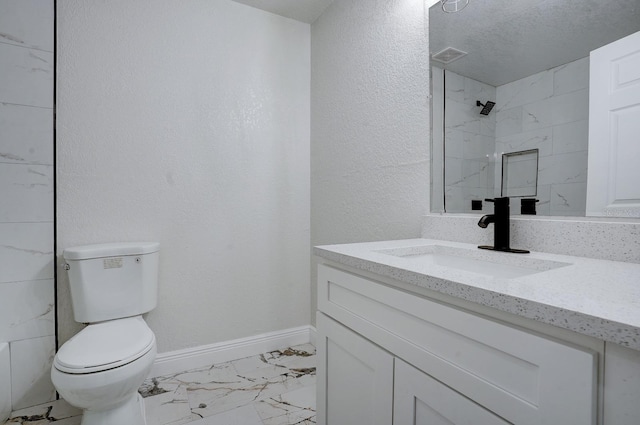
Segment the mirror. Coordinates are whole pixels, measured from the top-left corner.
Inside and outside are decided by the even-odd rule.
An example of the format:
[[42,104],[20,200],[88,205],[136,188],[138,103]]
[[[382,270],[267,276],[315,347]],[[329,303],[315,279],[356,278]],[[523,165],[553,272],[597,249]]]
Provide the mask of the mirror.
[[491,204],[477,201],[500,196],[504,191],[503,159],[506,154],[509,179],[514,182],[532,182],[532,161],[520,162],[523,158],[515,153],[537,149],[534,188],[512,190],[515,199],[511,201],[512,214],[520,214],[526,206],[529,215],[532,201],[537,215],[585,216],[588,148],[589,55],[591,51],[640,30],[640,2],[636,0],[619,0],[612,2],[597,0],[470,0],[467,7],[456,13],[444,13],[438,2],[429,9],[429,36],[431,56],[432,122],[432,156],[431,203],[433,212],[492,212]]

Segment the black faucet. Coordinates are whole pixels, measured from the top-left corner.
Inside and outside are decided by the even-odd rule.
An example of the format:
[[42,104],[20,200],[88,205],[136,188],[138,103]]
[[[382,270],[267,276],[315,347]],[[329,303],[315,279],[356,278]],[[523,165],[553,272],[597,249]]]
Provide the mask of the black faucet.
[[510,216],[509,197],[501,197],[493,199],[485,199],[485,201],[494,203],[494,214],[485,215],[479,220],[478,225],[482,228],[486,228],[489,224],[494,223],[494,246],[481,245],[477,248],[514,253],[529,253],[529,250],[516,249],[510,248]]

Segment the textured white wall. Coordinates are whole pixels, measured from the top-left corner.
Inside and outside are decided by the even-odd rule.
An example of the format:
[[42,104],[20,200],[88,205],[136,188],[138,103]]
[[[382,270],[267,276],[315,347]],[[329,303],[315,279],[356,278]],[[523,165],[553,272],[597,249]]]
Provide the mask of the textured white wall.
[[[311,237],[312,245],[410,237],[419,237],[421,229],[421,216],[428,211],[429,185],[429,74],[428,33],[423,0],[335,0],[312,25],[311,122]],[[315,263],[312,267],[312,313],[316,310]]]
[[[57,160],[58,256],[66,246],[109,241],[158,240],[161,244],[159,305],[146,319],[157,335],[160,353],[308,324],[309,316],[309,160],[310,26],[226,0],[169,0],[107,1],[66,0],[58,3],[58,49]],[[72,319],[66,274],[59,267],[60,342],[64,342],[80,328]]]

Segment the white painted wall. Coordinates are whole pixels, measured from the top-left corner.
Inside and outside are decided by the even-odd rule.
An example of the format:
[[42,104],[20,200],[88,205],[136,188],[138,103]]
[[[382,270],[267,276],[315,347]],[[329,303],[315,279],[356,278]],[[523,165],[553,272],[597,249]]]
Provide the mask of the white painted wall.
[[[161,244],[159,305],[146,319],[158,338],[160,353],[309,324],[309,162],[310,26],[227,0],[172,0],[107,1],[67,0],[58,4],[58,101],[57,117],[58,169],[58,256],[64,248],[80,244],[113,241],[158,240]],[[72,320],[68,283],[59,263],[60,342],[65,341],[80,328]]]
[[0,423],[4,420],[8,410],[28,407],[55,399],[55,391],[49,377],[55,346],[54,312],[53,135],[53,34],[54,11],[52,0],[9,0],[0,2],[0,197],[0,303]]
[[[429,74],[428,33],[423,0],[335,0],[312,25],[311,96],[311,245],[416,237],[420,234],[421,216],[428,211],[429,185]],[[316,310],[316,266],[312,264],[312,312]]]

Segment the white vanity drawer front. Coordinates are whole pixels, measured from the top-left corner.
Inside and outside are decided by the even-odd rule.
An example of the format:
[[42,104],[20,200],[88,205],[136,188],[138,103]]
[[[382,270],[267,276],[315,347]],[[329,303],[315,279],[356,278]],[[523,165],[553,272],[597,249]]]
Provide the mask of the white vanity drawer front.
[[591,351],[571,346],[474,314],[392,288],[376,282],[320,264],[318,274],[318,309],[440,381],[510,422],[519,424],[596,424],[596,355]]

